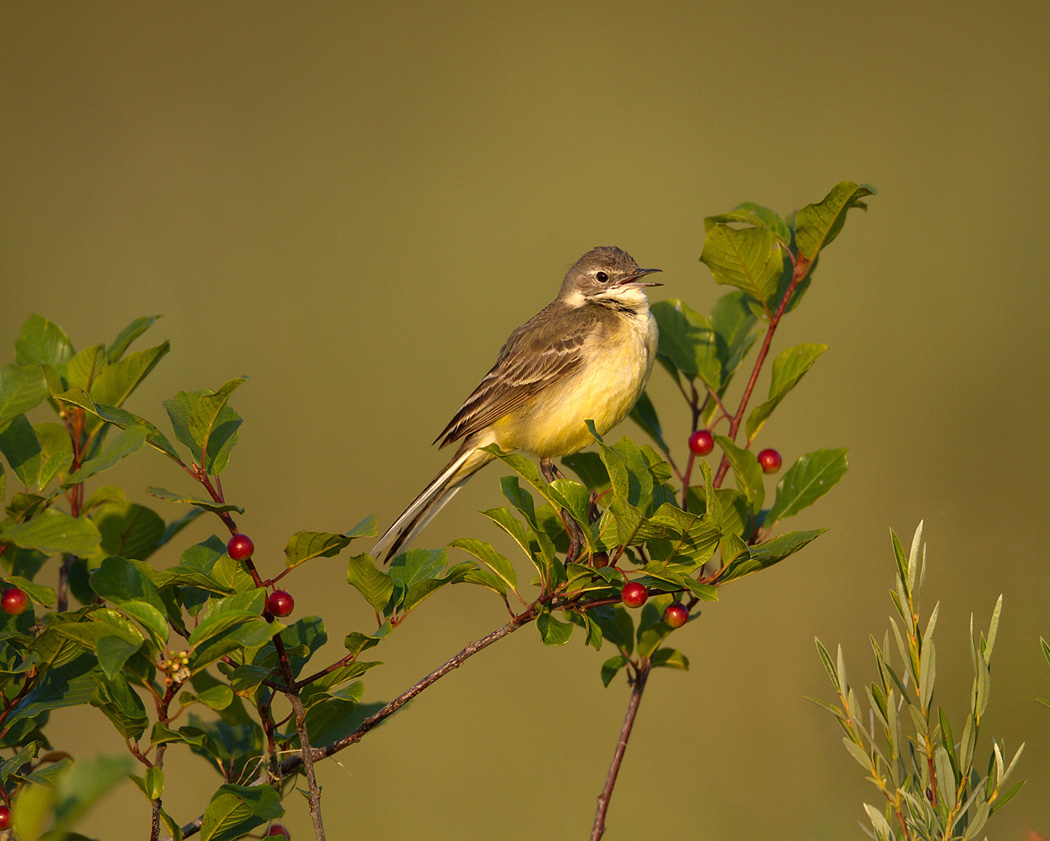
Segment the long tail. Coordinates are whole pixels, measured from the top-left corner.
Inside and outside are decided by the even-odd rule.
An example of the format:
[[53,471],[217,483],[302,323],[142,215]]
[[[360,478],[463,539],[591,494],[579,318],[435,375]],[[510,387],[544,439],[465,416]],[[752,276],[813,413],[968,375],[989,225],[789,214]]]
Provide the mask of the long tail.
[[375,545],[370,553],[375,560],[386,564],[407,546],[407,545],[449,501],[474,473],[494,458],[492,454],[480,450],[476,446],[463,446],[453,459],[392,524]]

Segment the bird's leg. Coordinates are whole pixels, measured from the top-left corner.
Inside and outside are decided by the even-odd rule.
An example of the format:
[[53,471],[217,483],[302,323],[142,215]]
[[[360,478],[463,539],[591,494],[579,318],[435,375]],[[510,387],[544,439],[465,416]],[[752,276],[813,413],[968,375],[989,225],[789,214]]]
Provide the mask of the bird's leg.
[[[570,512],[563,508],[559,512],[560,517],[570,537],[570,545],[566,557],[567,563],[575,560],[579,551],[585,544],[581,528],[572,516]],[[550,457],[543,457],[540,462],[541,473],[549,484],[558,478],[565,478]]]

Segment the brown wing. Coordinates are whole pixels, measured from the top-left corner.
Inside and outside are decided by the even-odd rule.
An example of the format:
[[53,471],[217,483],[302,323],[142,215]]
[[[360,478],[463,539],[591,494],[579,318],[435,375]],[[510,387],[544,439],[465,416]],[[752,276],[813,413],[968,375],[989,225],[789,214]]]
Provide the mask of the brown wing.
[[556,301],[528,322],[515,330],[501,349],[496,362],[435,441],[443,446],[475,433],[514,410],[531,397],[575,371],[582,363],[582,348],[586,338],[585,331],[573,329],[575,319],[570,308]]

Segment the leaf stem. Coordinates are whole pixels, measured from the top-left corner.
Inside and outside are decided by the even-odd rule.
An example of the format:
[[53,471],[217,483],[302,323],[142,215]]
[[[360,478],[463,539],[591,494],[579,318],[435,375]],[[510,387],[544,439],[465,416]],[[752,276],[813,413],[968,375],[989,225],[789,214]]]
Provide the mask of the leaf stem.
[[[741,423],[755,385],[766,358],[775,332],[788,304],[798,285],[808,275],[812,262],[800,256],[794,264],[793,275],[775,313],[771,315],[765,336],[737,410],[731,421],[728,437],[735,441]],[[728,456],[724,454],[712,483],[715,488],[720,487],[729,468]]]

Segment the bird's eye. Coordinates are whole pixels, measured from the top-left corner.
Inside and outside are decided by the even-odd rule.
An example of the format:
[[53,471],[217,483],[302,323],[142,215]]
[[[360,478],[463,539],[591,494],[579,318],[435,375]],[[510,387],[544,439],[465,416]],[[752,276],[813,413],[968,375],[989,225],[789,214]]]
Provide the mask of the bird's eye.
[[606,282],[609,278],[606,272],[600,271],[596,275],[596,279],[601,282]]

